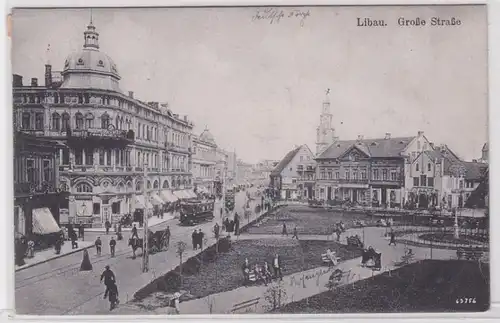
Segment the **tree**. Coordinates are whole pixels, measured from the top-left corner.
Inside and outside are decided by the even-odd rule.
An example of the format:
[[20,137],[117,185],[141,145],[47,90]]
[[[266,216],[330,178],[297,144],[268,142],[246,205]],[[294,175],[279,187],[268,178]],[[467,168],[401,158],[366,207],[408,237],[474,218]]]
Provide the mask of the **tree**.
[[280,308],[280,306],[286,303],[286,298],[287,296],[285,287],[283,281],[274,282],[266,291],[264,298],[268,305],[266,306],[269,311],[272,311]]
[[177,250],[176,250],[178,257],[179,255],[180,261],[179,271],[180,279],[180,285],[182,289],[183,283],[182,267],[183,261],[183,255],[186,250],[187,246],[187,244],[186,243],[182,241],[178,241],[176,244]]

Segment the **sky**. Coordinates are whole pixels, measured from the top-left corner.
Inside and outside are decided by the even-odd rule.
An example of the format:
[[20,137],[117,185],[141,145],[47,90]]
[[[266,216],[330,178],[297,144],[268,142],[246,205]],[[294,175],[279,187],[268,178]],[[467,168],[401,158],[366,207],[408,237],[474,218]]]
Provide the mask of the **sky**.
[[[322,7],[278,8],[285,16],[279,19],[267,19],[263,8],[101,8],[92,10],[93,23],[100,35],[100,49],[114,60],[121,76],[120,86],[124,93],[132,91],[139,100],[167,102],[174,113],[187,116],[196,124],[195,133],[201,133],[206,126],[212,133],[218,145],[224,149],[235,150],[239,158],[253,163],[263,159],[280,159],[296,145],[307,144],[314,151],[320,112],[327,88],[331,89],[329,96],[336,135],[341,139],[355,139],[360,133],[366,138],[381,138],[388,132],[394,137],[415,135],[422,130],[429,140],[437,144],[445,143],[466,161],[480,157],[483,144],[488,140],[487,14],[484,6],[379,7]],[[49,60],[55,70],[62,70],[66,56],[81,49],[83,45],[83,33],[90,19],[90,9],[15,9],[12,20],[12,73],[23,75],[25,84],[33,77],[44,80],[44,64]],[[429,27],[431,17],[460,18],[461,26]],[[399,17],[427,19],[425,27],[402,27],[397,24]],[[387,27],[357,27],[357,18],[384,19]],[[306,14],[305,18],[297,17],[296,12]]]

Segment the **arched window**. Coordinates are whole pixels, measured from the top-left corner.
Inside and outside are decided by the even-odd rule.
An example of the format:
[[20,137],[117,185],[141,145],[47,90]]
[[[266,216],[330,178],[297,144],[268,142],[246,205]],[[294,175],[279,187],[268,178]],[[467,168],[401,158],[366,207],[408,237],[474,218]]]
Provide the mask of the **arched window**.
[[84,126],[84,120],[83,115],[79,112],[75,114],[76,128],[78,130],[82,130]]
[[177,187],[180,187],[181,183],[181,179],[179,177],[177,180]]
[[60,131],[61,129],[61,116],[56,112],[55,111],[52,115],[52,130],[56,131]]
[[427,167],[429,172],[430,170],[431,172],[431,163],[427,163],[429,164],[427,166],[429,167]]
[[169,188],[169,184],[167,180],[166,179],[163,183],[163,189],[168,189]]
[[76,189],[78,193],[92,193],[93,190],[91,185],[90,185],[86,183],[82,183],[77,185]]
[[419,165],[417,162],[415,169],[416,167],[416,171],[419,171]]
[[31,127],[31,117],[30,113],[26,112],[25,111],[22,115],[22,129],[30,129]]
[[125,185],[122,183],[121,182],[118,186],[118,192],[125,192]]
[[70,129],[70,115],[68,113],[64,112],[62,115],[62,128],[61,126],[62,131],[68,131],[66,130]]
[[108,114],[106,113],[104,113],[101,117],[101,128],[104,129],[108,129],[108,128],[110,124],[110,118]]
[[85,115],[85,129],[89,129],[93,128],[94,119],[94,115],[90,112]]
[[159,187],[159,182],[156,180],[155,179],[153,186],[154,189],[158,189]]
[[136,191],[141,191],[142,189],[143,184],[142,181],[138,181],[136,184]]
[[133,186],[132,182],[128,181],[130,182],[127,182],[127,191],[133,191]]
[[151,183],[148,179],[147,184],[147,189],[151,189]]

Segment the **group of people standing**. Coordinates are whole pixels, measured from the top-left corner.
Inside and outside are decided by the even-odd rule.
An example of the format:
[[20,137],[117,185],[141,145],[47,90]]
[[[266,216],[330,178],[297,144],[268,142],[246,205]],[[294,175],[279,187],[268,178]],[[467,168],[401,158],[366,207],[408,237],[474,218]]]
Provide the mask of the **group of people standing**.
[[205,234],[199,229],[197,230],[194,230],[193,234],[192,232],[192,240],[193,250],[197,250],[198,248],[203,249],[203,239]]
[[240,221],[238,213],[235,213],[234,219],[233,220],[229,220],[229,218],[226,218],[223,223],[223,228],[227,233],[231,233],[234,232],[234,234],[239,235],[240,227]]
[[252,267],[249,263],[248,258],[245,258],[245,261],[242,267],[244,278],[245,285],[251,281],[251,274],[254,274],[255,282],[262,282],[266,285],[274,279],[278,279],[283,280],[282,265],[281,260],[278,254],[276,254],[272,262],[273,273],[271,273],[269,262],[265,261],[261,264],[263,265],[255,264]]

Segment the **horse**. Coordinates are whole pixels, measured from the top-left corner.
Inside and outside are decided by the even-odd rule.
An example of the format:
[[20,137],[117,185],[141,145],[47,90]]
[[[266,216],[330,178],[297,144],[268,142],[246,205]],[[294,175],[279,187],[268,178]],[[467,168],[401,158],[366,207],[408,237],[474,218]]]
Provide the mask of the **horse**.
[[130,238],[129,241],[128,246],[130,246],[132,247],[133,255],[133,259],[137,258],[136,257],[136,250],[140,248],[142,251],[143,247],[143,238],[138,238],[134,237],[136,238]]

